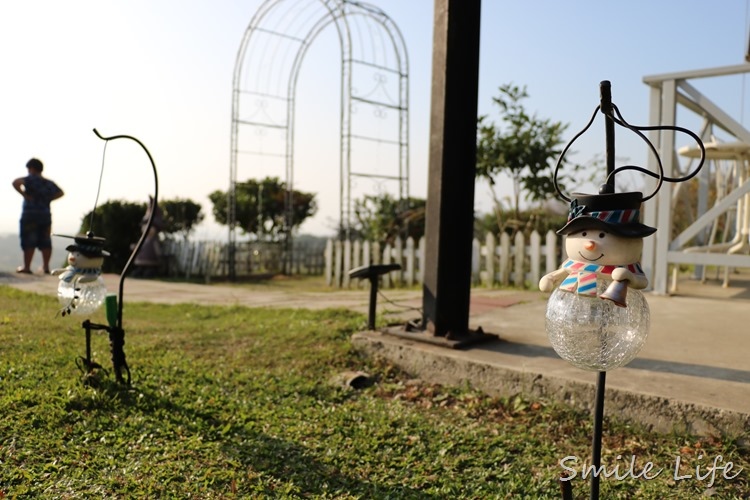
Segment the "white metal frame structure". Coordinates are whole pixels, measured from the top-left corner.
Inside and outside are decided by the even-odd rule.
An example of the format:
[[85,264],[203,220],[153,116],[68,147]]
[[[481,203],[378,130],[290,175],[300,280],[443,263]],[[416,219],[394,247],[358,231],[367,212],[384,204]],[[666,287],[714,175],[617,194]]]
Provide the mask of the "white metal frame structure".
[[[742,211],[742,204],[750,191],[750,179],[745,178],[740,182],[735,183],[712,207],[708,208],[708,183],[716,164],[715,160],[726,158],[726,152],[720,152],[709,143],[707,149],[708,159],[700,176],[700,182],[697,217],[693,223],[674,238],[670,236],[674,195],[679,185],[664,184],[656,197],[644,206],[644,222],[660,229],[653,237],[645,239],[642,263],[646,274],[651,277],[651,285],[655,294],[668,294],[668,267],[673,264],[694,264],[700,266],[709,265],[735,267],[750,267],[750,257],[743,252],[748,247],[743,243],[741,253],[725,251],[719,253],[707,243],[705,236],[714,222],[731,210]],[[750,132],[737,121],[690,84],[689,80],[693,79],[741,74],[750,72],[750,64],[739,65],[643,77],[643,82],[650,86],[650,112],[649,121],[651,125],[675,125],[678,103],[704,119],[704,126],[700,135],[705,140],[710,138],[714,127],[721,129],[735,138],[740,144],[750,144]],[[664,175],[674,177],[679,167],[679,155],[675,143],[675,133],[671,130],[651,132],[650,139],[658,148],[664,168]],[[649,158],[649,170],[657,171],[656,158]],[[697,237],[701,240],[699,246],[689,244]],[[683,156],[692,157],[691,152],[682,149]],[[748,238],[747,234],[740,234],[734,237]]]
[[[236,278],[234,252],[237,237],[236,194],[238,171],[249,172],[261,162],[276,162],[284,166],[287,187],[285,235],[290,244],[293,212],[291,199],[294,188],[294,139],[296,91],[301,65],[309,48],[321,32],[331,25],[335,28],[341,48],[340,103],[340,150],[339,154],[340,186],[340,237],[348,236],[352,222],[352,180],[358,177],[398,183],[398,199],[408,200],[408,61],[405,43],[395,23],[378,7],[352,0],[267,0],[260,6],[244,34],[236,59],[233,82],[230,171],[228,206],[229,248],[229,274],[231,279]],[[356,146],[370,142],[395,148],[398,160],[387,168],[370,171],[359,163],[353,165],[352,153]],[[397,113],[395,134],[384,138],[373,133],[365,126],[359,126],[366,118],[383,117],[390,112]],[[273,133],[280,134],[277,149],[264,150],[254,138]],[[373,114],[362,113],[369,108]]]
[[[714,139],[705,143],[707,160],[714,178],[715,206],[721,204],[726,196],[746,182],[750,177],[750,144],[741,142],[721,142]],[[734,207],[726,210],[721,222],[718,217],[712,223],[708,238],[702,244],[683,249],[685,252],[739,254],[747,254],[750,249],[750,193],[746,193],[737,200]],[[684,147],[677,150],[680,155],[690,157],[699,156],[700,152],[694,147]],[[724,266],[723,287],[729,286],[730,266]],[[673,267],[673,283],[669,291],[677,291],[677,268]],[[702,186],[701,198],[705,198],[708,182]],[[704,267],[700,273],[701,280],[705,281],[706,271]]]

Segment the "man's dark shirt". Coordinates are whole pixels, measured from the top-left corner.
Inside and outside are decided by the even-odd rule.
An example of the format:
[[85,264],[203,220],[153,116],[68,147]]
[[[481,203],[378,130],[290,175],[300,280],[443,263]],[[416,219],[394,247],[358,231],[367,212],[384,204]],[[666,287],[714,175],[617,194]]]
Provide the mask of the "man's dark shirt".
[[30,199],[25,199],[23,203],[22,219],[30,220],[35,219],[39,221],[51,219],[50,202],[62,190],[52,181],[41,176],[29,175],[24,178],[25,192]]

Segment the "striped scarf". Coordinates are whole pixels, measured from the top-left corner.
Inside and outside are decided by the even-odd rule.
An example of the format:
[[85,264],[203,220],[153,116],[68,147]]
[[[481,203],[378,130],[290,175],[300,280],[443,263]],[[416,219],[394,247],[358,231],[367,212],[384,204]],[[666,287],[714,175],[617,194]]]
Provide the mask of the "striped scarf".
[[75,280],[83,283],[96,280],[101,274],[101,267],[81,268],[69,265],[63,271],[59,278],[61,280],[67,283],[71,283]]
[[612,271],[619,267],[625,267],[635,274],[642,275],[644,274],[639,262],[626,265],[605,265],[605,266],[568,259],[562,267],[568,271],[569,275],[562,282],[559,287],[562,290],[570,292],[576,292],[580,295],[591,297],[597,297],[597,275],[601,274],[606,275],[611,275]]

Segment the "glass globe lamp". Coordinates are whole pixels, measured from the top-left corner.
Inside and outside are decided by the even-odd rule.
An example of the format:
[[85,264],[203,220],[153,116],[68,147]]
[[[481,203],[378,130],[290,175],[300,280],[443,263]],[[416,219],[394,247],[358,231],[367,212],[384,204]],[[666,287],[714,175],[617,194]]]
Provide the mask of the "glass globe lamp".
[[[549,298],[546,313],[546,331],[551,344],[558,355],[578,368],[594,371],[605,371],[626,365],[636,356],[646,342],[650,325],[650,314],[648,304],[643,294],[639,290],[629,289],[627,296],[627,307],[622,307],[609,300],[604,300],[598,297],[588,297],[556,288]],[[597,287],[599,296],[605,292],[609,283],[605,280],[599,280]]]
[[59,281],[58,292],[58,299],[63,308],[69,308],[69,314],[86,315],[92,313],[104,303],[107,294],[106,285],[100,275],[96,280],[83,283],[74,281],[69,283],[62,280]]

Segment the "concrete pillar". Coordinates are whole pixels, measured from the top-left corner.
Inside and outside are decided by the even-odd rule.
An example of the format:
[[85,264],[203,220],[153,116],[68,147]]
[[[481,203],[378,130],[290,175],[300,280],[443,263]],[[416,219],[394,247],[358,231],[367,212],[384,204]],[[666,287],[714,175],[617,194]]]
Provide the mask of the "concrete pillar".
[[453,338],[468,334],[473,226],[479,57],[479,40],[481,0],[435,0],[433,41],[432,86],[429,170],[426,215],[426,260],[423,289],[423,327],[434,335]]

